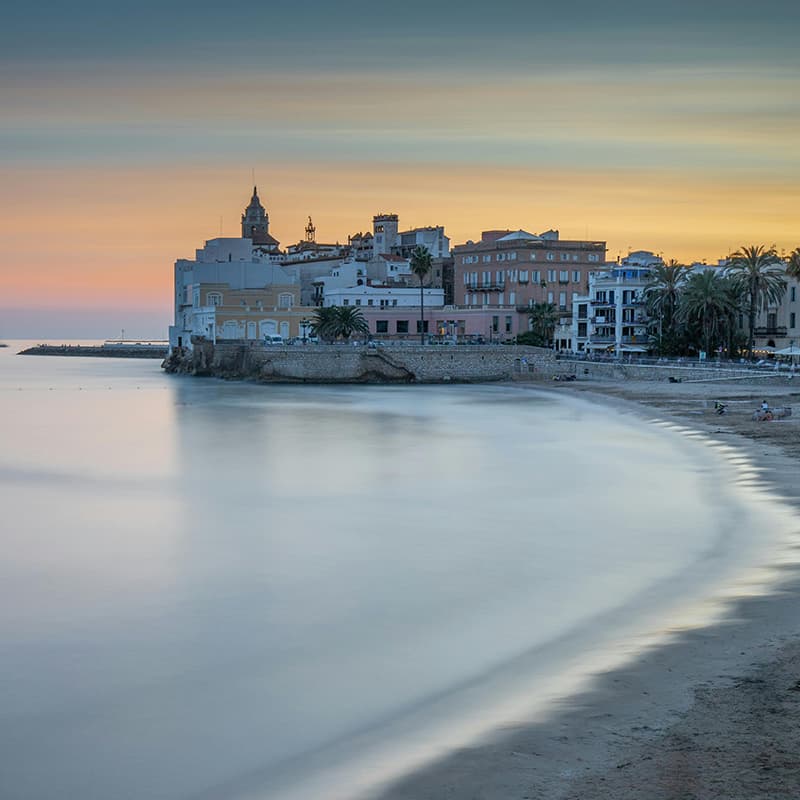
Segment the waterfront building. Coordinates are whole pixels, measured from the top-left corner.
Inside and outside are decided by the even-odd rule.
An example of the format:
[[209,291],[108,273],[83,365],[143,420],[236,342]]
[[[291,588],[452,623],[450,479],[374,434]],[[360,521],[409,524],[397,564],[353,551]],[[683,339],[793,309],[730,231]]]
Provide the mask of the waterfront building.
[[399,216],[395,213],[379,213],[374,216],[372,233],[359,233],[348,237],[351,253],[358,260],[371,260],[382,255],[390,254],[408,258],[418,245],[427,248],[433,259],[447,259],[450,254],[450,239],[446,236],[444,226],[429,226],[413,228],[403,231],[399,231]]
[[268,334],[292,336],[300,335],[300,321],[312,311],[300,305],[300,287],[295,278],[274,262],[249,238],[218,238],[207,241],[204,247],[196,251],[195,259],[177,259],[174,269],[174,321],[169,330],[170,347],[192,347],[192,337],[203,336],[214,341],[220,338],[258,339]]
[[599,351],[634,354],[647,352],[649,340],[648,329],[649,321],[646,310],[645,293],[652,266],[660,261],[644,262],[640,259],[632,258],[626,263],[626,258],[619,264],[608,265],[607,269],[589,274],[589,293],[577,297],[573,304],[570,349],[574,352]]
[[563,312],[571,313],[574,298],[588,290],[588,274],[605,263],[606,245],[604,241],[561,240],[558,231],[550,231],[537,235],[526,231],[493,230],[483,232],[479,242],[469,241],[453,248],[454,300],[456,305],[508,308],[527,314],[527,308],[535,303],[550,302]]

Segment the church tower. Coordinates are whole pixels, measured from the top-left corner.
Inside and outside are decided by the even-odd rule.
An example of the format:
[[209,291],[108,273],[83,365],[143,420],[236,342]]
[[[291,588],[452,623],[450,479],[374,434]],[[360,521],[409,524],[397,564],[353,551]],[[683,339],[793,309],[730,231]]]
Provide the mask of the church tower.
[[248,238],[252,240],[254,246],[259,246],[267,250],[277,249],[279,242],[269,234],[269,217],[258,196],[257,187],[254,186],[252,198],[241,218],[242,226],[242,238]]

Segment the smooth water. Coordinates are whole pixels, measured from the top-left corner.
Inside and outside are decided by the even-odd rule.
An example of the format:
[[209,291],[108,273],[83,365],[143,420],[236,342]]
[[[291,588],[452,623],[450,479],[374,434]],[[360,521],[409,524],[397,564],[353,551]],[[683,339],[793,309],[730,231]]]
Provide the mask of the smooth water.
[[265,386],[166,376],[155,361],[14,356],[11,348],[0,352],[0,553],[0,797],[17,798],[347,797],[503,722],[536,713],[538,688],[557,694],[560,677],[579,660],[586,671],[621,646],[621,638],[709,593],[755,551],[752,503],[720,476],[726,467],[706,447],[602,406],[511,387],[351,387]]

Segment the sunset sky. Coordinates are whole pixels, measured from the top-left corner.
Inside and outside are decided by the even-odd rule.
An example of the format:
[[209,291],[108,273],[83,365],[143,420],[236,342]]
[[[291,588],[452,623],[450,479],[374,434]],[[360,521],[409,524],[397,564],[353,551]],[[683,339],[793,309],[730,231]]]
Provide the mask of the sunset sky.
[[455,245],[489,228],[560,229],[563,238],[607,239],[610,258],[635,247],[683,260],[716,259],[745,243],[767,243],[788,250],[800,245],[800,2],[717,0],[663,3],[566,0],[559,2],[368,3],[361,1],[233,4],[203,2],[74,3],[17,4],[6,11],[0,33],[0,336],[113,336],[165,336],[170,317],[172,264],[221,232],[235,236],[255,178],[271,219],[271,231],[284,247],[301,239],[308,214],[313,215],[319,241],[340,241],[370,226],[374,212],[397,211],[402,227],[443,224]]

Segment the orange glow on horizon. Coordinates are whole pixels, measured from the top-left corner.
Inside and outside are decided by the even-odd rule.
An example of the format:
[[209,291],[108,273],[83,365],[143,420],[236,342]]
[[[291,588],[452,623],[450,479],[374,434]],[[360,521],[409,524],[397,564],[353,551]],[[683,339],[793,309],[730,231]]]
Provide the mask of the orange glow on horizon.
[[[479,237],[482,229],[522,228],[535,232],[557,227],[563,238],[607,240],[609,260],[631,248],[652,250],[682,261],[715,260],[746,243],[766,243],[788,251],[799,245],[796,220],[800,189],[795,183],[746,173],[712,175],[686,171],[579,170],[453,165],[259,163],[256,174],[259,192],[270,215],[270,229],[283,247],[301,240],[308,214],[313,215],[318,241],[346,241],[349,234],[370,229],[373,213],[392,211],[400,215],[401,228],[443,224],[454,245]],[[219,235],[221,216],[223,236],[239,236],[239,218],[252,191],[250,165],[224,167],[190,166],[129,169],[79,166],[41,169],[8,168],[0,192],[6,234],[0,264],[1,306],[169,308],[172,296],[172,265],[177,257],[191,258],[204,241]]]

